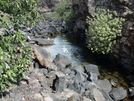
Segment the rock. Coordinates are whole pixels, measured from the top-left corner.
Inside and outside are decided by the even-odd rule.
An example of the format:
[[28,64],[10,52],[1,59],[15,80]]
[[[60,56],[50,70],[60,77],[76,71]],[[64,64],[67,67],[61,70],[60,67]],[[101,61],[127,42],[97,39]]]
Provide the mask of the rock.
[[119,88],[114,88],[110,93],[110,95],[115,101],[124,99],[127,95],[127,91],[121,87],[117,87]]
[[43,96],[39,93],[33,93],[35,94],[30,94],[29,99],[31,101],[44,101],[43,98]]
[[102,90],[100,90],[106,100],[107,101],[115,101],[108,95],[110,94]]
[[129,90],[131,98],[132,97],[134,97],[134,87],[130,87]]
[[61,95],[65,97],[67,100],[64,101],[82,101],[82,96],[74,91],[73,90],[65,89],[62,93],[61,91]]
[[101,89],[108,93],[112,90],[112,87],[110,83],[107,79],[103,79],[105,80],[99,80],[96,82],[97,88],[98,86],[100,90]]
[[36,43],[41,46],[53,45],[54,43],[54,41],[53,40],[49,40],[41,38],[37,38],[34,40],[38,42]]
[[68,66],[72,63],[71,62],[67,56],[61,54],[57,54],[54,60],[53,59],[53,63],[57,66],[58,70],[63,70]]
[[87,85],[86,83],[85,88],[86,90],[90,90],[94,88],[98,88],[96,84],[93,82],[87,82]]
[[88,74],[87,76],[86,72],[85,74],[83,68],[79,66],[78,67],[74,67],[75,77],[74,78],[75,80],[79,80],[80,83],[81,81],[81,83],[85,81],[87,81]]
[[81,94],[82,93],[85,91],[85,82],[87,81],[87,77],[88,77],[86,73],[85,75],[83,68],[79,66],[78,65],[78,69],[77,67],[68,68],[64,70],[64,72],[66,76],[66,82],[67,88],[72,90],[76,91],[76,92]]
[[13,101],[22,101],[22,97],[23,98],[21,93],[10,93],[10,98],[13,99],[15,100]]
[[44,97],[44,101],[54,101],[50,96],[46,97],[48,96]]
[[[47,92],[43,90],[42,92],[41,90],[41,93],[44,99],[44,101],[61,101],[63,100],[59,100],[59,96],[60,94],[59,93],[55,93]],[[58,95],[58,98],[55,97]],[[56,96],[56,94],[57,94],[57,95]]]
[[91,101],[93,100],[86,98],[84,95],[83,100],[84,101]]
[[94,97],[95,101],[106,101],[106,100],[103,95],[98,89],[94,88],[93,87],[93,92],[92,90]]
[[48,33],[52,32],[46,29],[42,29],[39,33],[39,34],[44,35],[48,35]]
[[99,74],[100,75],[98,68],[98,66],[96,65],[91,64],[89,65],[84,65],[85,71],[88,75],[90,77],[88,79],[92,81],[92,82],[96,82],[98,79]]
[[82,96],[80,94],[76,93],[73,95],[69,98],[68,97],[68,101],[81,101],[82,100]]
[[33,48],[36,58],[39,62],[41,65],[41,66],[49,68],[51,67],[51,64],[52,62],[50,53],[48,52],[44,49],[43,49],[40,47],[36,45],[34,45]]
[[98,74],[96,75],[100,75],[98,68],[98,66],[93,64],[89,64],[91,65],[84,65],[85,71],[88,73],[92,72],[93,73]]
[[51,24],[54,26],[48,26],[46,29],[54,33],[57,33],[58,32],[54,24]]
[[36,79],[32,79],[30,80],[29,81],[29,85],[33,88],[40,88],[41,86],[39,82],[40,81]]
[[60,92],[64,90],[66,86],[64,85],[66,84],[65,79],[65,75],[61,72],[56,72],[56,78],[54,83],[55,89],[57,92]]
[[56,78],[56,74],[55,71],[50,71],[46,76],[47,80],[45,81],[47,81],[47,85],[50,87],[51,87],[55,86],[53,85]]

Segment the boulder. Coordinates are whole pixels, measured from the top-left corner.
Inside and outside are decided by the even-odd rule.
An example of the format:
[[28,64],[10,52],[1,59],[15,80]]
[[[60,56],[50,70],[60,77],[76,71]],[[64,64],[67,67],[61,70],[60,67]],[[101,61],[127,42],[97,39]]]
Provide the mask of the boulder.
[[108,93],[112,90],[112,86],[108,80],[106,79],[102,80],[98,80],[96,83],[97,87],[98,87]]
[[61,72],[56,72],[56,79],[54,83],[55,87],[55,90],[58,92],[62,92],[65,88],[66,87],[65,84],[66,83],[65,80],[65,74],[64,74]]
[[61,54],[57,54],[54,60],[53,59],[53,63],[57,66],[58,70],[64,70],[67,66],[71,65],[71,62],[67,56]]
[[84,65],[85,71],[88,73],[92,72],[93,73],[98,74],[96,75],[100,75],[98,68],[98,66],[93,64],[89,64],[91,65]]
[[109,95],[108,93],[102,90],[100,90],[106,100],[107,101],[114,101]]
[[50,67],[51,67],[52,62],[50,53],[48,52],[44,49],[43,49],[40,47],[36,45],[34,45],[33,48],[36,59],[38,60],[41,66],[49,68]]
[[98,68],[98,66],[93,64],[89,64],[91,65],[84,65],[85,71],[88,75],[90,77],[88,79],[92,81],[92,82],[96,82],[98,79],[99,74],[100,75]]
[[86,98],[84,95],[83,100],[84,101],[91,101],[93,100]]
[[92,93],[94,97],[95,101],[107,101],[104,97],[100,90],[96,88],[93,88],[92,91]]
[[[84,101],[82,100],[82,96],[74,91],[69,89],[65,89],[64,91],[61,92],[62,95],[63,95],[63,97],[67,98],[67,100],[64,100],[64,101]],[[61,100],[60,100],[61,101]],[[63,100],[62,101],[63,101]]]
[[52,23],[52,26],[48,26],[46,29],[54,33],[57,33],[58,31],[55,25]]
[[54,43],[54,41],[53,40],[49,40],[41,38],[35,38],[37,39],[33,39],[37,42],[38,45],[42,46],[53,45]]
[[110,93],[110,95],[115,101],[124,99],[127,95],[127,91],[121,87],[117,87],[119,88],[114,88]]
[[87,79],[87,77],[88,77],[86,73],[84,73],[84,71],[82,67],[80,66],[76,67],[71,67],[64,70],[65,76],[66,74],[66,82],[67,88],[75,91],[80,94],[83,94],[81,93],[85,92],[85,87]]
[[42,29],[39,33],[39,34],[44,35],[48,35],[48,33],[52,33],[52,31],[46,29]]

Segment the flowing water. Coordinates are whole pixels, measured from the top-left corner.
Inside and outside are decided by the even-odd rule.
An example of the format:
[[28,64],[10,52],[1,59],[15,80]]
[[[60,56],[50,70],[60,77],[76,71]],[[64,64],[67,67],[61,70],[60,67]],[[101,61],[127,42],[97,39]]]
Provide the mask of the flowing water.
[[[44,49],[45,49],[49,52],[51,53],[52,58],[53,60],[58,53],[59,53],[64,55],[68,57],[72,62],[72,66],[83,65],[90,64],[94,64],[98,65],[99,69],[101,74],[100,79],[102,79],[106,78],[110,80],[112,79],[116,81],[117,81],[116,86],[116,87],[123,86],[124,88],[128,88],[128,86],[126,82],[127,82],[125,76],[123,75],[122,74],[118,69],[119,68],[111,65],[112,64],[108,64],[109,62],[107,60],[103,61],[99,61],[102,59],[98,59],[99,57],[94,56],[93,53],[83,46],[82,43],[77,43],[71,39],[66,37],[66,36],[59,35],[54,38],[51,39],[54,40],[54,45],[50,46],[45,46]],[[64,52],[64,50],[62,48],[64,45],[66,48],[69,52],[69,53]]]

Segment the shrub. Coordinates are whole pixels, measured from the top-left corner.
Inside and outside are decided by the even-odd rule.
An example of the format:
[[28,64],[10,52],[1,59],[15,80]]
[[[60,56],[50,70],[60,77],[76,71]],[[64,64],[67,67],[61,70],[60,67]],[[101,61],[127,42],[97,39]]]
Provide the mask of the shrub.
[[98,9],[97,12],[98,13],[93,14],[91,18],[88,15],[87,19],[87,23],[89,24],[88,30],[87,28],[86,33],[88,40],[88,45],[87,47],[93,52],[95,52],[105,54],[112,52],[111,49],[112,45],[114,45],[115,44],[118,37],[122,36],[122,26],[124,21],[125,21],[124,19],[119,17],[116,11],[111,11],[102,9]]
[[[0,31],[2,34],[0,33],[0,91],[4,91],[11,83],[18,82],[21,78],[25,76],[25,75],[28,71],[29,65],[30,67],[31,48],[30,46],[26,45],[26,42],[24,36],[19,30],[20,26],[22,25],[27,26],[31,26],[35,24],[36,19],[41,18],[41,17],[35,8],[36,8],[38,3],[37,4],[36,0],[0,0]],[[12,33],[10,33],[9,29],[12,29]],[[4,33],[6,34],[3,35],[3,32]],[[1,30],[2,28],[2,31]]]
[[1,38],[0,43],[0,90],[4,91],[11,83],[18,82],[21,78],[25,76],[25,75],[28,71],[28,69],[30,66],[31,49],[30,46],[25,45],[24,35],[22,33],[18,32],[14,32],[14,35],[12,36],[8,36],[10,35]]
[[56,10],[55,11],[52,15],[52,17],[58,19],[62,19],[66,21],[67,23],[71,23],[72,22],[75,15],[74,11],[72,9],[72,4],[71,0],[63,0],[65,1],[61,1],[56,7]]

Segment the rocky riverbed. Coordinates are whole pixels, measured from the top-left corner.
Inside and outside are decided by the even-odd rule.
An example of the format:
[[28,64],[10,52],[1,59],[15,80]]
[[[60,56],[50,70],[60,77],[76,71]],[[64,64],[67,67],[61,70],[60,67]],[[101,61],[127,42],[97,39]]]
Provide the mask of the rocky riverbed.
[[68,58],[68,57],[61,54],[57,54],[54,60],[51,59],[51,57],[50,53],[40,47],[34,44],[33,48],[34,52],[34,56],[36,60],[36,62],[31,66],[35,66],[32,68],[30,68],[30,70],[27,76],[21,80],[18,84],[11,85],[11,86],[8,90],[8,94],[4,93],[5,97],[2,97],[1,101],[115,101],[123,99],[128,96],[127,95],[127,90],[121,87],[115,88],[112,85],[107,79],[99,80],[98,77],[100,74],[98,70],[98,66],[93,64],[88,65],[84,65],[84,67],[78,66],[71,67],[71,62]]
[[116,82],[114,81],[109,81],[109,80],[105,78],[101,80],[99,79],[100,73],[97,65],[93,64],[86,65],[82,66],[72,66],[72,61],[70,61],[68,57],[59,53],[59,54],[56,55],[54,59],[52,59],[51,55],[48,51],[41,47],[42,46],[50,45],[54,44],[52,40],[49,39],[49,36],[53,36],[57,33],[64,31],[65,26],[65,22],[61,20],[54,20],[48,19],[49,22],[43,23],[45,25],[40,25],[36,26],[32,29],[28,29],[24,27],[22,27],[22,31],[26,34],[26,39],[28,42],[28,44],[32,44],[33,50],[33,54],[32,59],[31,66],[29,69],[29,73],[19,82],[15,84],[12,84],[9,89],[8,88],[6,92],[2,93],[1,92],[1,97],[0,101],[117,101],[122,100],[126,101],[125,98],[129,97],[133,98],[134,96],[134,87],[128,88],[130,89],[125,89],[122,87],[115,87]]

